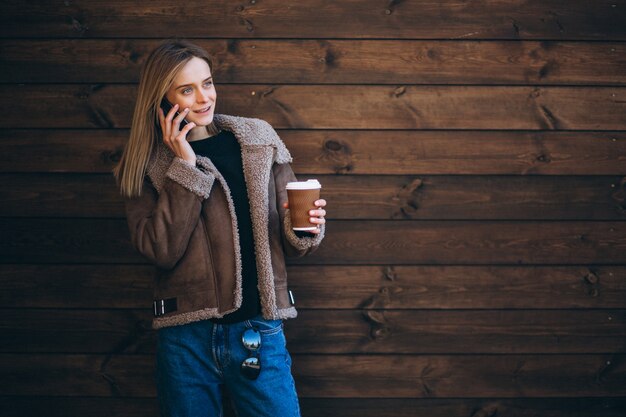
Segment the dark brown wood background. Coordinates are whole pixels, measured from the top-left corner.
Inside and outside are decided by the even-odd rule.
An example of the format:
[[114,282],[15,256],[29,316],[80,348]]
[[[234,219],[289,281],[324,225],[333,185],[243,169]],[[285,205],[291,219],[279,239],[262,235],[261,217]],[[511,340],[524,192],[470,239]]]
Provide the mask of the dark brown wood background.
[[304,416],[406,417],[507,416],[624,416],[626,399],[626,0],[446,1],[204,1],[5,1],[0,4],[0,338],[0,414],[4,416],[156,416],[157,412],[153,382],[155,334],[150,328],[152,268],[131,248],[122,205],[110,173],[127,138],[139,69],[149,50],[167,36],[192,38],[216,56],[217,112],[263,118],[273,125],[291,150],[298,177],[319,177],[328,206],[328,234],[316,255],[290,262],[289,274],[301,316],[285,325]]

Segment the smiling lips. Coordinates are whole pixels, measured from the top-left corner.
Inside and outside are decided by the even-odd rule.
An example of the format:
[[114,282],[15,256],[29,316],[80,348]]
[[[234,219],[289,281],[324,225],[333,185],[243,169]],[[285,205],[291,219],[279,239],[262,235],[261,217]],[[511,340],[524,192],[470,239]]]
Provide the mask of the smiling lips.
[[209,106],[205,108],[197,111],[194,111],[194,113],[198,113],[200,114],[208,112],[210,110],[211,106]]

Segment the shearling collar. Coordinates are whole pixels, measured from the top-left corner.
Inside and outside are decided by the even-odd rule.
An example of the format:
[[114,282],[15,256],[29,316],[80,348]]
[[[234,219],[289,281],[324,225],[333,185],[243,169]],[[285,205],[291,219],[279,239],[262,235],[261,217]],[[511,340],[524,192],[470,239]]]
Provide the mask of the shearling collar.
[[[262,119],[227,115],[223,114],[214,114],[214,122],[217,127],[232,132],[238,141],[242,149],[244,171],[246,167],[245,155],[256,147],[262,146],[273,148],[272,162],[283,164],[292,162],[292,158],[288,150],[271,125]],[[161,140],[153,151],[148,165],[147,174],[158,192],[160,192],[166,172],[175,155]],[[208,171],[216,171],[215,167],[208,157],[197,156],[197,164]]]

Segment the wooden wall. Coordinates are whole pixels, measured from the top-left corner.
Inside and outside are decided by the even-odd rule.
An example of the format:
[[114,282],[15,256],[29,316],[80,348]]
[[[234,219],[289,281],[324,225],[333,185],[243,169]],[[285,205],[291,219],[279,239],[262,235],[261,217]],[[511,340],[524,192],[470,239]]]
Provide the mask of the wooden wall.
[[626,402],[626,0],[381,1],[363,0],[294,2],[281,0],[217,1],[7,1],[0,3],[0,234],[0,414],[4,416],[156,416],[157,410],[152,379],[155,341],[150,325],[152,268],[131,248],[122,205],[110,172],[126,143],[141,62],[162,37],[178,36],[195,40],[216,56],[217,112],[263,118],[275,127],[291,151],[299,178],[319,177],[328,206],[328,235],[316,255],[290,262],[289,274],[301,316],[285,325],[304,416],[406,417],[507,416],[624,416]]

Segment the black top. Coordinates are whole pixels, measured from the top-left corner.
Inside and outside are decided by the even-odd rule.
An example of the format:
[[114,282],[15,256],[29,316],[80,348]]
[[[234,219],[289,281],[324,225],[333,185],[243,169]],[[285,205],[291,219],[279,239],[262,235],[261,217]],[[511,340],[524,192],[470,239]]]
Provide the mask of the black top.
[[196,155],[200,155],[210,158],[214,165],[224,178],[230,189],[238,224],[242,266],[242,304],[239,309],[219,319],[215,318],[209,319],[215,323],[234,323],[246,320],[258,315],[261,311],[255,253],[249,202],[243,168],[240,145],[232,132],[223,130],[216,135],[203,139],[189,142]]

